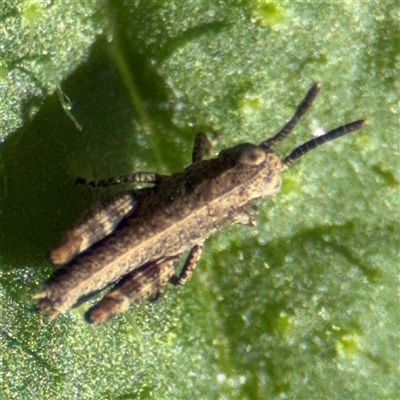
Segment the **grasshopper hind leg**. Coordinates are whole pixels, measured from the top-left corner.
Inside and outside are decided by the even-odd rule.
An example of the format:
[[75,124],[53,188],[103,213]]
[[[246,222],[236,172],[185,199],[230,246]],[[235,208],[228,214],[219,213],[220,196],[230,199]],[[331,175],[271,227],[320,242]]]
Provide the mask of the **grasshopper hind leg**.
[[119,282],[115,286],[101,301],[87,311],[85,315],[86,321],[90,323],[99,324],[103,323],[113,316],[128,310],[131,305],[159,292],[162,287],[168,282],[175,272],[175,262],[179,259],[179,255],[146,264],[127,275]]
[[102,324],[112,317],[128,310],[131,305],[151,296],[152,295],[159,296],[161,288],[169,282],[175,285],[181,285],[185,284],[192,274],[200,257],[202,250],[202,245],[197,245],[192,248],[182,269],[178,276],[175,275],[175,264],[179,259],[180,255],[170,257],[146,264],[127,275],[118,282],[113,289],[104,296],[102,300],[87,311],[85,316],[86,322],[97,324]]
[[[114,231],[117,226],[123,219],[134,211],[138,202],[137,194],[147,188],[142,189],[126,191],[98,203],[91,207],[64,236],[59,244],[51,251],[50,256],[53,263],[59,265],[65,264],[97,242]],[[163,177],[157,173],[145,172],[137,172],[130,175],[115,177],[97,182],[88,182],[81,178],[77,178],[76,184],[84,184],[96,187],[106,187],[123,183],[151,183],[156,185],[161,181]]]
[[115,196],[95,204],[86,212],[82,216],[75,224],[72,229],[65,234],[58,246],[52,249],[50,256],[53,263],[59,265],[65,264],[84,251],[92,245],[111,233],[126,216],[133,212],[137,204],[137,197],[133,191],[121,193]]

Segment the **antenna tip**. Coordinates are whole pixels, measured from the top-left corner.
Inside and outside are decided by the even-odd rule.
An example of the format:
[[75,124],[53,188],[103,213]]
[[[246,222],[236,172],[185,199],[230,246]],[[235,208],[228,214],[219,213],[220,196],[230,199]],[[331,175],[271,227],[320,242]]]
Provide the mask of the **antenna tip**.
[[322,84],[320,81],[315,81],[317,82],[314,82],[313,86],[314,88],[319,90],[320,88],[321,90]]
[[362,129],[364,127],[369,124],[369,121],[366,119],[362,119],[355,121],[347,125],[352,125],[353,127],[353,129],[349,132],[356,130]]

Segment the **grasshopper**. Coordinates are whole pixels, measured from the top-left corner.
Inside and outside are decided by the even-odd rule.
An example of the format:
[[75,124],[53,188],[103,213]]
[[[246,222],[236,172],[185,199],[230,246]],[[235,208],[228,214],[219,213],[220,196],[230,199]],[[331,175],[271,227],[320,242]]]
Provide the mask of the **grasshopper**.
[[[162,286],[169,282],[175,285],[182,285],[190,278],[200,257],[205,239],[228,223],[234,222],[242,224],[255,225],[255,220],[247,208],[255,199],[270,196],[279,190],[282,181],[281,174],[286,168],[309,151],[324,143],[360,129],[367,124],[367,120],[358,120],[334,129],[299,146],[282,159],[271,149],[288,135],[311,106],[322,85],[318,81],[310,89],[298,107],[294,115],[276,135],[260,144],[242,143],[221,151],[216,158],[204,160],[212,145],[204,133],[197,134],[192,155],[192,163],[181,172],[168,176],[145,172],[139,172],[98,182],[97,187],[129,182],[146,182],[154,185],[123,192],[94,206],[85,213],[52,251],[50,257],[54,264],[62,265],[47,282],[43,291],[33,297],[40,299],[39,307],[49,313],[51,319],[70,310],[73,306],[106,287],[114,285],[101,301],[88,310],[85,315],[88,322],[99,324],[126,310],[134,303],[159,291]],[[175,264],[186,250],[190,252],[180,274],[175,276]]]

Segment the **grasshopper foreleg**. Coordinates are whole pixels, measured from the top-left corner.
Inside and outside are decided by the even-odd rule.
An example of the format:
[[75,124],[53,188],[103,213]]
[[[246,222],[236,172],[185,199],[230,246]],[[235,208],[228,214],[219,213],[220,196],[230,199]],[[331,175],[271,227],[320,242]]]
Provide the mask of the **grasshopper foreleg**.
[[257,220],[255,216],[253,215],[248,211],[242,211],[242,212],[234,216],[233,221],[233,222],[238,224],[252,226],[256,226],[257,224]]

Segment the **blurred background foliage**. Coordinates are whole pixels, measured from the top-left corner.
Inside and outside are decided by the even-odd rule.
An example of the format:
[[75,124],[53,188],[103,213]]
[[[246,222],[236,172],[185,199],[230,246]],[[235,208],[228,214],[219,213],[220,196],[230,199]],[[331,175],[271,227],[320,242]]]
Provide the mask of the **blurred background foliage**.
[[[2,142],[1,147],[1,347],[2,399],[253,399],[394,399],[399,397],[399,304],[398,300],[399,200],[399,9],[394,2],[361,2],[187,1],[13,1],[2,4],[1,43]],[[89,326],[81,319],[87,304],[51,322],[36,312],[31,296],[38,291],[53,269],[47,258],[48,251],[91,203],[128,187],[97,190],[73,184],[76,178],[101,179],[138,170],[149,170],[167,174],[181,170],[190,160],[193,139],[197,131],[218,132],[216,151],[240,141],[259,142],[275,133],[289,117],[314,80],[323,82],[323,89],[311,113],[278,150],[283,154],[310,137],[312,132],[367,116],[370,125],[360,132],[317,150],[286,172],[284,185],[278,196],[259,204],[257,227],[229,226],[208,240],[196,274],[184,288],[166,288],[162,302],[141,304],[102,327]]]

